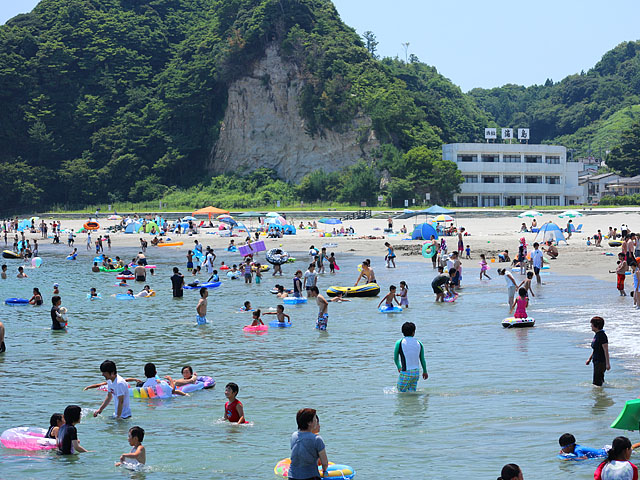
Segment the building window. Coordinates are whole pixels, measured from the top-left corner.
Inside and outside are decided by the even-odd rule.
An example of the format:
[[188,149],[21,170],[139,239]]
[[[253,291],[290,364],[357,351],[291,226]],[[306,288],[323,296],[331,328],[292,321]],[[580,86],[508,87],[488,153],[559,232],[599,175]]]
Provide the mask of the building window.
[[560,177],[558,176],[547,176],[546,178],[546,182],[547,184],[558,185],[562,182],[560,182]]
[[483,175],[482,178],[482,183],[499,183],[499,178],[498,176],[488,175]]
[[560,204],[560,197],[558,196],[546,196],[546,205],[551,206],[559,206]]
[[458,162],[477,162],[477,155],[462,154],[458,154],[457,159]]
[[522,183],[522,179],[520,175],[504,175],[503,178],[503,182],[512,184],[517,183]]
[[500,206],[500,197],[498,196],[482,196],[482,207],[493,207]]
[[503,155],[503,162],[508,163],[520,163],[521,161],[521,156],[519,155]]
[[539,206],[543,205],[542,198],[541,196],[530,196],[526,195],[525,198],[525,204],[528,205],[535,206]]
[[525,163],[542,163],[542,156],[536,155],[525,155]]
[[546,156],[546,158],[545,159],[547,164],[560,164],[560,156]]
[[458,196],[457,199],[457,206],[460,207],[478,207],[478,197],[476,196]]
[[505,196],[504,198],[504,202],[505,206],[511,206],[520,205],[521,203],[521,197],[519,196]]
[[495,154],[488,154],[486,155],[481,155],[481,161],[486,163],[499,162],[499,155]]
[[478,176],[476,175],[463,175],[464,181],[466,183],[478,183]]
[[540,176],[525,176],[525,183],[531,184],[535,184],[542,183],[542,177]]

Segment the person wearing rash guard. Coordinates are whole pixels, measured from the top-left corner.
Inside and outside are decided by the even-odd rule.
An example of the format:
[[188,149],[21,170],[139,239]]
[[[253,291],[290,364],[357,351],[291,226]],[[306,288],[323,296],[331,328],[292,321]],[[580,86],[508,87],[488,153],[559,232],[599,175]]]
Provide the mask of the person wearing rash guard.
[[414,338],[416,327],[414,323],[410,322],[405,322],[402,326],[402,331],[404,338],[396,342],[394,353],[394,360],[399,373],[397,384],[397,388],[399,392],[416,391],[417,384],[420,376],[420,366],[422,366],[423,373],[422,374],[423,379],[426,380],[428,376],[424,354],[424,347],[422,343]]
[[561,451],[559,452],[559,456],[566,460],[577,459],[582,459],[603,457],[607,457],[608,450],[604,449],[598,449],[582,446],[576,443],[575,436],[569,433],[564,433],[559,439],[559,443],[561,447]]

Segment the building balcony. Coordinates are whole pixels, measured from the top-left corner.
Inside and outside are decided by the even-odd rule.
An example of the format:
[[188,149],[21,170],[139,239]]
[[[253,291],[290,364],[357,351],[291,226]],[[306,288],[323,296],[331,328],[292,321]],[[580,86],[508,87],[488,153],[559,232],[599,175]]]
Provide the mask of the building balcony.
[[463,183],[461,186],[461,191],[460,195],[470,194],[485,195],[497,194],[512,195],[523,195],[527,194],[538,195],[579,195],[571,193],[565,193],[564,185],[548,184],[542,183],[538,184],[516,183]]
[[520,174],[561,175],[566,172],[565,164],[528,163],[510,163],[500,162],[496,163],[474,162],[455,162],[462,174],[476,174],[480,175],[485,174]]

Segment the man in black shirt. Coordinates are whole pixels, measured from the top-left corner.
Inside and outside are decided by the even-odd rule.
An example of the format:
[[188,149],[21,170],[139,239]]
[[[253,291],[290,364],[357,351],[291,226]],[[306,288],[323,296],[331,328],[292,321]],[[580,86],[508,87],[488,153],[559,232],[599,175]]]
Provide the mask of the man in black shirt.
[[173,294],[173,297],[183,297],[184,276],[180,273],[178,267],[174,267],[173,270],[174,275],[171,278]]
[[610,370],[610,366],[608,344],[608,338],[603,329],[604,327],[604,318],[596,316],[591,319],[591,326],[592,330],[595,334],[591,344],[593,352],[585,364],[588,365],[593,361],[593,384],[597,386],[602,386],[604,382],[604,375],[606,370]]
[[51,320],[52,318],[52,330],[61,330],[65,329],[66,325],[66,321],[62,318],[62,314],[60,310],[61,297],[56,295],[52,297]]

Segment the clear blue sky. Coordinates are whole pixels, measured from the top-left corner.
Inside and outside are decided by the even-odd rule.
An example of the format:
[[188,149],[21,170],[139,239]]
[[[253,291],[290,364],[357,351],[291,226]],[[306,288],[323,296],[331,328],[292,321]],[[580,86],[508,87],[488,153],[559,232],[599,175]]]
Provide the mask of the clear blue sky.
[[[548,0],[504,2],[484,2],[480,0],[333,0],[343,20],[360,34],[369,29],[376,34],[379,42],[379,53],[384,56],[405,56],[401,43],[410,42],[409,52],[418,56],[420,60],[433,66],[466,91],[474,87],[488,88],[509,83],[528,85],[543,83],[548,78],[558,81],[570,74],[590,69],[604,53],[623,41],[640,39],[640,0]],[[37,4],[38,0],[0,0],[0,24],[18,13],[29,11]]]

